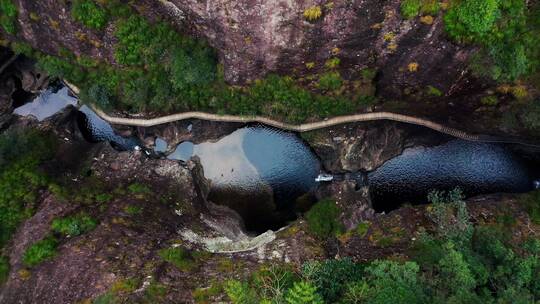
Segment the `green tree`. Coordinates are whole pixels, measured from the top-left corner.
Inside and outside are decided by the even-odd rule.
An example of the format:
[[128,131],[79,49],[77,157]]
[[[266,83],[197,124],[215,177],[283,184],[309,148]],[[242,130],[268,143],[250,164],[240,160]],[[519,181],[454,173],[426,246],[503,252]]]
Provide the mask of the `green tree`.
[[415,262],[406,262],[402,264],[394,261],[382,261],[378,260],[371,263],[365,270],[367,276],[364,280],[369,284],[370,288],[367,299],[367,303],[420,303],[426,302],[426,296],[423,291],[422,284],[418,279],[419,267]]
[[321,296],[317,294],[316,289],[313,285],[308,282],[301,281],[299,282],[295,282],[292,288],[289,290],[285,299],[288,304],[322,304],[323,302]]
[[438,264],[438,268],[442,281],[439,286],[447,292],[446,299],[452,299],[447,301],[458,303],[461,302],[465,299],[471,298],[472,291],[476,286],[476,281],[469,267],[462,254],[453,247],[455,246],[452,242],[448,242],[442,247],[445,249],[445,253]]
[[107,24],[108,20],[108,16],[106,10],[101,7],[92,0],[75,0],[72,5],[71,12],[73,19],[92,29],[101,29]]
[[306,214],[306,220],[308,224],[309,231],[319,238],[326,238],[336,234],[342,231],[343,227],[339,219],[340,211],[334,200],[326,199],[320,201],[313,206]]
[[448,34],[453,38],[459,41],[477,41],[480,39],[492,29],[495,24],[496,20],[500,17],[499,2],[498,0],[462,0],[460,1],[454,1],[446,14],[444,19],[445,23],[445,28]]
[[229,280],[225,286],[225,291],[228,296],[233,304],[253,304],[258,303],[257,298],[255,292],[251,289],[247,283],[243,283],[239,281],[235,280]]

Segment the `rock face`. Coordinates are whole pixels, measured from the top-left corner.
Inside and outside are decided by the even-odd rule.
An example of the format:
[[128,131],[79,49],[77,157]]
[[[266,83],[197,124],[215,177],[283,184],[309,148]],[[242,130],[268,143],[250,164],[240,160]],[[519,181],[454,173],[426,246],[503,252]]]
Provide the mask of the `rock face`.
[[370,123],[368,124],[356,124],[340,126],[335,127],[321,131],[316,131],[305,134],[304,137],[321,159],[324,169],[333,173],[338,173],[364,171],[371,171],[383,164],[387,160],[398,155],[402,152],[405,143],[406,131],[394,123]]
[[[315,66],[308,73],[323,71],[325,61],[333,57],[340,57],[342,74],[346,78],[356,78],[361,69],[368,67],[381,70],[377,77],[379,94],[388,97],[398,97],[407,88],[423,88],[432,84],[444,93],[456,93],[456,84],[462,77],[463,67],[472,51],[450,43],[445,36],[441,17],[436,15],[432,24],[425,24],[415,20],[404,20],[399,13],[400,0],[338,0],[330,2],[315,0],[243,0],[237,1],[215,0],[143,0],[131,5],[150,20],[164,19],[183,31],[205,38],[217,51],[224,66],[225,78],[231,83],[240,84],[263,76],[270,72],[302,76],[309,71],[305,63],[312,62]],[[114,63],[114,23],[109,23],[105,30],[97,31],[88,29],[71,19],[69,2],[49,0],[45,1],[18,0],[20,29],[17,35],[42,51],[53,54],[65,47],[76,55],[87,55]],[[313,6],[320,6],[323,15],[314,21],[307,21],[302,12]],[[412,78],[407,66],[414,61],[419,67]],[[36,15],[41,18],[29,18]]]

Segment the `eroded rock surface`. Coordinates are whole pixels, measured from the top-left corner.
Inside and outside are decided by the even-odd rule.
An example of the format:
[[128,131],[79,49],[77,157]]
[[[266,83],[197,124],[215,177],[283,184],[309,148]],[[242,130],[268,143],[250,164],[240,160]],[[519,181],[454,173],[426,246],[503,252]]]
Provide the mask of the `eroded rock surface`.
[[302,135],[312,147],[321,160],[325,170],[335,173],[366,171],[370,171],[375,169],[389,159],[398,155],[401,153],[405,144],[406,132],[395,123],[373,123],[365,124],[359,123],[333,127],[323,130],[310,132]]
[[[403,95],[403,91],[410,88],[422,89],[432,84],[446,94],[453,94],[467,86],[463,79],[464,66],[471,54],[471,49],[458,46],[448,41],[444,33],[442,18],[436,15],[432,24],[425,24],[417,20],[404,20],[399,12],[400,0],[374,1],[356,0],[352,1],[286,0],[227,1],[223,0],[186,1],[174,0],[144,0],[131,4],[143,15],[151,20],[163,19],[176,26],[180,30],[205,38],[217,51],[224,66],[225,78],[229,83],[240,84],[262,77],[270,72],[300,75],[323,71],[325,61],[333,57],[341,58],[340,68],[345,78],[356,78],[360,70],[367,67],[382,70],[378,77],[378,92],[386,97],[398,97]],[[70,2],[18,0],[20,31],[18,37],[28,42],[34,47],[50,54],[56,54],[64,47],[78,56],[85,55],[114,63],[115,24],[111,21],[103,31],[91,30],[74,21],[70,14]],[[307,21],[302,12],[313,6],[319,6],[322,10],[322,16],[316,20]],[[414,76],[406,67],[413,62],[420,66]],[[310,70],[305,66],[310,62],[315,64]],[[41,17],[31,19],[31,15]]]

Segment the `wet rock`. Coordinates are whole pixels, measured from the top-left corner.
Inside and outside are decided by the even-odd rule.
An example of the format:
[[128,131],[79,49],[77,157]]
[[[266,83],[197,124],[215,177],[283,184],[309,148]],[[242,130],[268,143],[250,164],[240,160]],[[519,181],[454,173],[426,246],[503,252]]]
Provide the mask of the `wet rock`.
[[[378,167],[389,159],[398,155],[402,152],[405,140],[405,131],[393,123],[375,123],[366,124],[354,124],[327,129],[313,132],[304,136],[322,161],[324,169],[330,172],[336,173],[345,172],[370,171]],[[336,137],[344,140],[335,140]]]
[[372,208],[369,192],[369,187],[358,184],[358,182],[354,180],[346,180],[342,181],[335,181],[331,183],[321,185],[317,191],[317,196],[320,198],[330,198],[335,199],[342,212],[340,219],[347,231],[353,229],[361,222],[370,219],[374,216],[375,212]]
[[[208,141],[216,141],[222,137],[231,133],[242,126],[244,124],[236,123],[229,123],[195,120],[187,120],[185,121],[179,121],[162,125],[144,128],[139,128],[138,134],[144,142],[151,137],[154,140],[157,136],[167,142],[169,147],[175,147],[182,142],[189,141],[196,144]],[[144,144],[148,147],[152,147],[153,145]]]

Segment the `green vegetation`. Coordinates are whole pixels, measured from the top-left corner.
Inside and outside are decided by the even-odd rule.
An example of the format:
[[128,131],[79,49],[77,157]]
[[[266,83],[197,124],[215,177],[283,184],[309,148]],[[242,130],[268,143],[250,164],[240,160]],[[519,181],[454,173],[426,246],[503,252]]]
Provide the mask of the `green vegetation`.
[[[363,264],[355,263],[348,259],[332,259],[324,261],[311,261],[304,264],[298,276],[291,273],[288,282],[271,280],[274,284],[260,284],[253,277],[244,281],[230,281],[226,288],[226,292],[233,303],[323,303],[433,303],[536,303],[540,298],[540,285],[537,280],[540,270],[540,240],[516,240],[512,238],[513,233],[508,226],[501,226],[508,221],[502,223],[473,226],[471,222],[460,190],[454,190],[447,193],[436,191],[429,194],[429,200],[433,203],[426,209],[434,227],[431,233],[422,232],[418,240],[414,242],[411,251],[407,254],[412,259],[394,258],[378,260]],[[276,289],[281,297],[273,297]],[[537,206],[538,201],[536,192],[534,200]],[[282,278],[282,274],[273,278]]]
[[[116,109],[136,112],[145,111],[171,112],[194,110],[242,115],[261,115],[278,118],[293,122],[302,122],[308,119],[341,115],[355,111],[367,102],[371,103],[373,99],[360,98],[341,92],[334,91],[328,96],[313,93],[301,87],[292,78],[270,75],[263,79],[254,81],[250,86],[242,87],[230,86],[225,83],[222,69],[217,63],[216,56],[211,48],[205,43],[180,34],[164,22],[151,23],[131,10],[129,6],[118,1],[105,1],[95,5],[104,11],[116,27],[115,35],[118,42],[115,46],[115,60],[121,65],[114,65],[104,62],[97,62],[85,57],[78,57],[66,50],[61,50],[54,56],[34,51],[26,44],[14,44],[18,51],[37,59],[40,67],[54,77],[61,77],[69,80],[81,88],[81,99],[85,102],[93,103],[105,109]],[[321,90],[333,90],[339,88],[343,81],[339,74],[330,72],[321,76],[320,83]],[[335,68],[339,63],[339,58],[332,58],[327,64]],[[81,1],[85,3],[93,1]]]
[[318,304],[322,304],[324,303],[321,296],[317,294],[316,289],[310,282],[299,281],[301,282],[295,282],[293,286],[288,290],[286,298],[286,303],[293,304],[302,304],[307,303]]
[[143,303],[161,303],[161,301],[166,294],[168,288],[164,285],[156,282],[151,282],[150,284],[145,290],[143,298]]
[[329,72],[320,76],[319,82],[318,83],[318,87],[323,90],[329,91],[333,91],[339,89],[342,85],[342,80],[340,75],[339,72]]
[[0,24],[7,33],[12,35],[16,34],[17,30],[17,23],[18,9],[13,0],[0,0]]
[[193,269],[193,268],[197,266],[197,262],[190,252],[185,249],[180,247],[174,248],[166,248],[159,251],[159,256],[164,260],[172,264],[182,271],[189,271]]
[[496,96],[492,95],[488,96],[486,96],[481,98],[480,103],[487,106],[495,106],[498,104],[498,100]]
[[473,41],[481,37],[486,34],[492,29],[500,15],[499,0],[464,0],[458,2],[454,1],[445,16],[445,24],[447,33],[453,38],[460,41]]
[[48,183],[45,175],[39,171],[39,164],[44,161],[52,157],[55,149],[55,142],[51,136],[37,131],[29,130],[22,131],[7,131],[0,135],[0,248],[4,246],[11,236],[20,222],[33,214],[37,198],[38,190],[46,187]]
[[320,238],[326,238],[337,234],[342,232],[343,228],[341,223],[339,219],[340,211],[334,200],[326,199],[320,201],[313,206],[305,215],[308,226],[309,232],[316,236]]
[[108,21],[108,17],[107,12],[92,0],[75,0],[72,5],[71,10],[71,14],[74,20],[78,21],[84,25],[89,28],[96,29],[102,29],[106,25]]
[[530,8],[521,0],[500,1],[496,0],[463,0],[452,2],[448,11],[444,18],[446,30],[450,37],[459,42],[471,42],[483,46],[481,53],[473,59],[471,67],[474,72],[481,76],[487,76],[499,81],[513,81],[521,77],[526,76],[537,70],[540,63],[540,51],[538,47],[540,40],[539,4],[532,4]]
[[97,225],[97,221],[84,213],[82,213],[75,215],[53,220],[51,227],[52,231],[60,234],[64,236],[77,236],[88,232],[94,229]]
[[328,59],[325,63],[325,67],[329,69],[334,69],[340,66],[340,60],[341,59],[333,57],[335,58]]
[[411,19],[415,17],[419,14],[436,15],[440,9],[438,0],[403,0],[400,5],[401,15],[407,19]]
[[322,11],[321,7],[317,5],[318,6],[313,6],[308,8],[304,10],[303,15],[306,20],[310,21],[314,21],[318,19],[322,16]]
[[531,130],[536,131],[540,130],[540,102],[537,100],[533,101],[532,101],[526,106],[525,106],[522,117],[523,122],[526,127]]
[[128,205],[130,206],[126,206],[124,209],[125,212],[130,215],[137,215],[142,213],[143,209],[142,207],[138,206]]
[[151,192],[150,188],[147,186],[143,184],[139,183],[134,183],[128,186],[128,188],[129,192],[133,194],[150,194]]
[[428,86],[426,90],[426,93],[430,96],[439,97],[443,96],[443,93],[437,88],[433,86]]
[[532,222],[540,225],[540,190],[537,190],[532,192],[524,194],[521,197],[521,203],[524,204],[527,209],[527,211]]
[[195,303],[211,303],[212,296],[213,297],[220,295],[219,294],[223,292],[223,284],[216,282],[212,282],[210,286],[207,288],[199,288],[195,289],[192,293],[192,295],[195,301]]
[[0,256],[0,285],[4,283],[6,281],[9,274],[9,271],[10,267],[8,258],[4,256]]
[[367,233],[369,229],[370,225],[370,223],[368,222],[362,222],[360,223],[359,223],[356,229],[356,233],[361,237],[364,237]]
[[[92,301],[93,304],[111,304],[120,303],[123,298],[128,295],[132,293],[136,290],[140,283],[140,280],[136,278],[129,278],[125,279],[121,279],[115,282],[107,292],[99,296]],[[153,298],[148,302],[142,302],[145,303],[154,303],[155,299],[160,297],[160,290],[157,294],[153,294],[154,290],[156,286],[152,287],[152,285],[157,285],[153,282],[146,288],[148,289],[152,288],[152,292],[149,294],[145,289],[144,300],[150,299],[149,295],[151,296],[157,296],[157,298]],[[157,287],[160,288],[161,284]]]
[[53,237],[48,237],[44,239],[37,242],[33,244],[28,248],[26,250],[23,256],[23,262],[26,266],[31,267],[35,266],[45,261],[53,258],[56,254],[56,248],[58,244],[57,240]]

